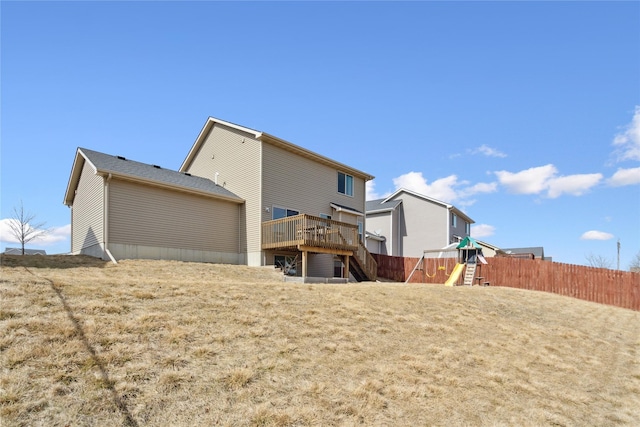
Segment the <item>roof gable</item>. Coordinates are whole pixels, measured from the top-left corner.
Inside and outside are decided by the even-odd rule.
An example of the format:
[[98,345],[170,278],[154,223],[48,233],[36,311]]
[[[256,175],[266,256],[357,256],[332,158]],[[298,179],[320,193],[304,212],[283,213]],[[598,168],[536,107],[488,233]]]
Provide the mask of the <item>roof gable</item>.
[[399,195],[406,194],[440,206],[449,210],[453,212],[457,215],[471,224],[476,222],[455,206],[425,195],[404,188],[400,188],[383,200],[383,202],[388,202],[392,200],[397,200]]
[[248,134],[256,140],[274,145],[312,160],[368,181],[375,178],[371,175],[309,150],[265,132],[259,131],[215,118],[209,117],[181,166],[179,171],[186,171],[197,155],[203,143],[204,143],[212,128],[217,125],[225,126]]
[[120,156],[115,156],[83,148],[78,148],[66,192],[64,201],[65,205],[70,205],[73,201],[83,166],[87,162],[98,175],[106,176],[110,175],[116,177],[163,187],[200,194],[205,196],[218,198],[242,204],[244,200],[228,190],[216,184],[211,180],[185,173],[163,168],[159,166],[132,161]]

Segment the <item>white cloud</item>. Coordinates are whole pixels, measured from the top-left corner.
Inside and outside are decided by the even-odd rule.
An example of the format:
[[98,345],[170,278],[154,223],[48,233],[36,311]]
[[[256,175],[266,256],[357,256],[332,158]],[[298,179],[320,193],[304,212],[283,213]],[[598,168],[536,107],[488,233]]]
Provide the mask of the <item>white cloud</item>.
[[614,154],[617,158],[617,161],[634,160],[640,161],[640,106],[636,106],[635,109],[634,115],[631,121],[625,128],[623,132],[619,133],[614,137],[613,144],[616,148]]
[[491,193],[497,191],[497,182],[491,183],[478,183],[474,185],[464,188],[461,192],[461,197],[465,197],[477,194],[486,193]]
[[366,182],[366,200],[375,200],[380,198],[375,189],[375,180],[371,180]]
[[496,149],[490,147],[484,144],[479,147],[471,151],[471,154],[482,154],[488,157],[495,157],[504,158],[508,156],[504,153]]
[[480,183],[470,186],[468,181],[460,181],[456,175],[452,175],[438,179],[430,183],[425,179],[421,172],[410,172],[393,179],[396,190],[402,188],[416,192],[442,201],[448,203],[459,201],[463,204],[470,205],[473,201],[468,200],[471,196],[481,193],[487,193],[496,191],[497,187],[497,183]]
[[624,186],[629,185],[640,184],[640,167],[635,168],[623,169],[618,169],[611,178],[607,179],[607,183],[612,186]]
[[[45,246],[64,241],[70,238],[71,230],[71,224],[60,227],[51,227],[47,233],[32,240],[29,244],[37,244]],[[20,244],[19,240],[13,235],[9,223],[16,220],[9,218],[0,220],[0,241],[13,244]]]
[[549,164],[544,166],[530,168],[516,173],[505,171],[497,171],[495,174],[502,185],[506,187],[509,192],[516,194],[538,194],[546,190],[549,186],[549,180],[555,177],[557,170],[554,165]]
[[458,184],[456,175],[451,175],[447,177],[436,180],[431,184],[428,184],[427,180],[424,178],[421,172],[413,172],[413,171],[393,179],[396,189],[403,188],[440,200],[449,202],[457,198],[456,190],[453,188]]
[[613,238],[614,237],[612,234],[600,231],[592,230],[590,231],[584,232],[580,238],[582,240],[609,240]]
[[551,198],[556,198],[564,194],[570,194],[575,196],[579,196],[584,194],[592,187],[599,183],[603,177],[601,173],[596,173],[592,174],[577,174],[550,179],[548,183],[548,196]]
[[475,238],[487,237],[490,236],[494,235],[495,231],[495,227],[487,224],[477,224],[471,226],[471,236]]
[[579,196],[585,194],[590,189],[601,181],[603,177],[601,173],[585,174],[579,174],[564,176],[557,176],[557,169],[552,163],[544,166],[530,168],[516,173],[505,171],[499,171],[495,172],[501,185],[506,187],[509,192],[515,194],[538,194],[546,192],[548,197],[552,198],[556,198],[564,194],[570,194],[575,196]]

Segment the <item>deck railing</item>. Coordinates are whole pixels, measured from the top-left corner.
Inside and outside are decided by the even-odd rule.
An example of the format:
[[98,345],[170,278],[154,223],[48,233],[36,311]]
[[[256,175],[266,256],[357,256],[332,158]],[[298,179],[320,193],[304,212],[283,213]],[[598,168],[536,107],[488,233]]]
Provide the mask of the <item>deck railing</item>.
[[349,224],[333,220],[304,214],[268,221],[262,223],[262,249],[277,249],[296,248],[300,246],[306,246],[326,249],[358,251],[359,247],[358,229],[356,225]]
[[362,243],[359,243],[357,251],[357,258],[364,272],[370,281],[375,281],[377,278],[377,262],[371,254]]

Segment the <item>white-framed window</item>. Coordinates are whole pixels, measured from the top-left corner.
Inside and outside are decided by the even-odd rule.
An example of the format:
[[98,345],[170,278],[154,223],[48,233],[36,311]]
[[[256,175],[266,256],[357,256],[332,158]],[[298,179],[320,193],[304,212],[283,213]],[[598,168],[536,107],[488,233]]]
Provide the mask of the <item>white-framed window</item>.
[[338,193],[343,194],[349,196],[353,196],[353,176],[340,172],[338,172]]
[[[323,219],[331,220],[331,215],[322,213],[321,214],[320,212],[319,217]],[[326,223],[322,222],[321,225],[328,227],[330,226],[328,222]]]
[[451,216],[451,224],[453,228],[456,228],[457,226],[457,215],[454,213],[452,213]]
[[472,225],[468,222],[465,222],[465,233],[468,235],[470,235],[470,225]]
[[359,239],[360,242],[363,242],[364,240],[363,230],[364,228],[363,222],[360,220],[358,220],[357,223]]
[[274,205],[272,208],[272,219],[277,219],[298,215],[299,211],[294,209],[286,208]]

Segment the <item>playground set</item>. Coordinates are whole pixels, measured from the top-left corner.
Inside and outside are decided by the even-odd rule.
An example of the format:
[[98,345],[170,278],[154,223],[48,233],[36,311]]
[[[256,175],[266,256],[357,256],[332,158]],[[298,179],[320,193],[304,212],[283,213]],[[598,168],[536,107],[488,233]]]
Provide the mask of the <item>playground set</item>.
[[[483,255],[481,246],[472,238],[467,236],[454,247],[454,245],[443,249],[429,250],[424,250],[422,256],[418,261],[405,282],[408,283],[417,271],[421,271],[424,279],[423,282],[432,281],[427,279],[441,278],[445,280],[438,280],[438,284],[444,282],[445,286],[454,286],[461,285],[472,286],[476,280],[478,285],[488,286],[490,282],[486,282],[482,276],[476,276],[477,270],[481,270],[481,265],[488,263]],[[464,278],[460,284],[460,277]],[[452,264],[452,268],[448,265]]]

